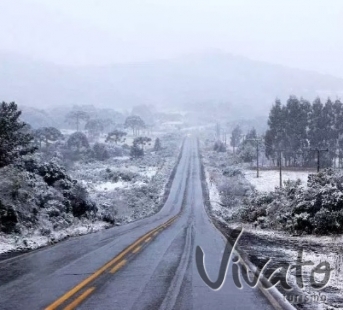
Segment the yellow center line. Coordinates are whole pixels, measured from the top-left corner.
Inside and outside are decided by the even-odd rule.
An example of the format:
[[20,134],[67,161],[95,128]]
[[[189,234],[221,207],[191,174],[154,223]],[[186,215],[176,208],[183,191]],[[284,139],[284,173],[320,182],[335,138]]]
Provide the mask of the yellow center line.
[[[119,261],[129,252],[137,245],[141,242],[147,237],[143,236],[127,248],[120,254],[102,267],[93,274],[84,280],[57,300],[52,304],[45,309],[46,310],[54,310],[68,299],[78,292],[80,290],[97,278],[105,271],[113,265]],[[150,236],[151,233],[146,234]]]
[[66,310],[72,310],[74,309],[86,299],[95,289],[95,287],[92,287],[88,289],[82,294],[71,303],[63,309]]
[[139,246],[135,248],[132,252],[133,253],[137,253],[141,248],[141,246]]
[[136,248],[139,244],[143,242],[148,238],[154,235],[154,236],[158,234],[160,229],[163,229],[164,225],[175,220],[177,216],[175,216],[168,221],[160,225],[146,234],[139,238],[114,258],[99,269],[90,276],[81,282],[62,296],[46,308],[44,310],[54,310],[86,286],[97,278],[109,268],[110,268],[115,264],[122,260],[129,252]]
[[111,269],[110,273],[114,274],[116,272],[122,267],[126,264],[127,260],[124,259]]

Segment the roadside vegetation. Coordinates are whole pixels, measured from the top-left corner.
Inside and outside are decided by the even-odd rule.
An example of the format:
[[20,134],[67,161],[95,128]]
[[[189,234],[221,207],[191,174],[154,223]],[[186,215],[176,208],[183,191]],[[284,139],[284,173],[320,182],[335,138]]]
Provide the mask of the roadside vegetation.
[[118,117],[118,112],[106,113],[107,116],[116,116],[111,118],[101,118],[101,112],[90,111],[90,107],[75,107],[64,115],[65,125],[75,129],[59,129],[55,127],[38,127],[34,121],[31,125],[23,121],[23,115],[16,104],[2,102],[0,108],[0,252],[30,248],[34,248],[59,241],[70,236],[92,232],[115,225],[120,225],[157,213],[163,202],[163,195],[177,158],[182,139],[180,133],[152,132],[152,128],[139,116]]

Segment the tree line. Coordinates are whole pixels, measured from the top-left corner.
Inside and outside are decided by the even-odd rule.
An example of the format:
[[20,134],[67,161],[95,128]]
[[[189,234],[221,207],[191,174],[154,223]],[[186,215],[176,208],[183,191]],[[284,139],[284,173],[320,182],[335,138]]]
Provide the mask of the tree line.
[[[0,103],[0,169],[15,162],[25,155],[32,154],[38,151],[48,154],[55,154],[60,153],[69,159],[79,160],[85,157],[93,158],[99,160],[107,160],[110,156],[108,149],[111,149],[113,154],[119,151],[109,145],[113,142],[116,144],[125,142],[126,132],[118,129],[114,129],[107,134],[105,143],[96,142],[91,149],[87,136],[83,132],[77,131],[73,133],[65,141],[65,136],[57,128],[51,127],[43,127],[35,129],[25,122],[21,121],[21,112],[18,108],[17,104],[13,102],[9,103],[3,102]],[[138,116],[128,116],[125,121],[124,128],[131,128],[133,132],[136,136],[131,147],[123,144],[122,148],[129,148],[131,157],[139,157],[144,156],[145,145],[151,145],[151,138],[142,136],[138,136],[139,130],[145,127],[143,120]],[[104,125],[99,121],[90,123],[89,118],[86,114],[78,113],[68,114],[67,118],[74,120],[78,130],[82,121],[88,120],[86,124],[94,124],[94,128],[89,125],[88,131],[92,127],[95,131],[95,125]],[[152,150],[156,152],[162,149],[160,138],[156,138],[154,146]]]
[[276,100],[270,111],[268,122],[269,127],[264,137],[265,151],[266,157],[275,163],[279,164],[279,152],[282,152],[282,158],[286,166],[312,166],[316,163],[318,151],[322,151],[321,156],[321,162],[322,166],[332,166],[337,163],[342,166],[343,152],[343,103],[339,100],[332,101],[330,98],[324,103],[318,98],[312,102],[292,96],[283,105],[280,100]]

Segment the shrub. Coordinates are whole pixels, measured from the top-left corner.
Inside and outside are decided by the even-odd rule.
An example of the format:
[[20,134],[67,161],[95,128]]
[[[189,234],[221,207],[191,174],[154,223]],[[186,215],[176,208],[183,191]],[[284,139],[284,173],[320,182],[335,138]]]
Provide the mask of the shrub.
[[131,146],[130,151],[130,156],[133,158],[143,157],[144,156],[144,152],[143,149],[138,146],[138,145],[135,144]]
[[226,152],[226,147],[223,142],[219,141],[216,141],[214,145],[214,151],[221,152]]
[[109,158],[109,154],[106,145],[102,143],[95,143],[93,147],[93,150],[94,158],[100,161],[103,161],[108,159]]

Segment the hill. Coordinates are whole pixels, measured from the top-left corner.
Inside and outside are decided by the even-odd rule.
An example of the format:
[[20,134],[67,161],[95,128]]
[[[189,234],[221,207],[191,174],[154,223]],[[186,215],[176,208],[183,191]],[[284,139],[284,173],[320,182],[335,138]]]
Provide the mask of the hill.
[[91,66],[83,67],[61,66],[29,59],[21,56],[9,54],[0,54],[0,99],[8,101],[15,100],[18,104],[40,108],[78,104],[105,107],[130,109],[133,105],[144,104],[149,104],[170,109],[180,109],[191,110],[198,109],[200,104],[207,112],[215,104],[219,110],[225,109],[232,114],[241,116],[248,112],[253,116],[266,114],[275,98],[285,99],[291,94],[312,99],[317,96],[337,98],[343,94],[343,79],[317,73],[299,70],[252,60],[242,57],[225,54],[213,54],[191,55],[169,60],[161,60],[143,63],[119,64],[104,66]]

